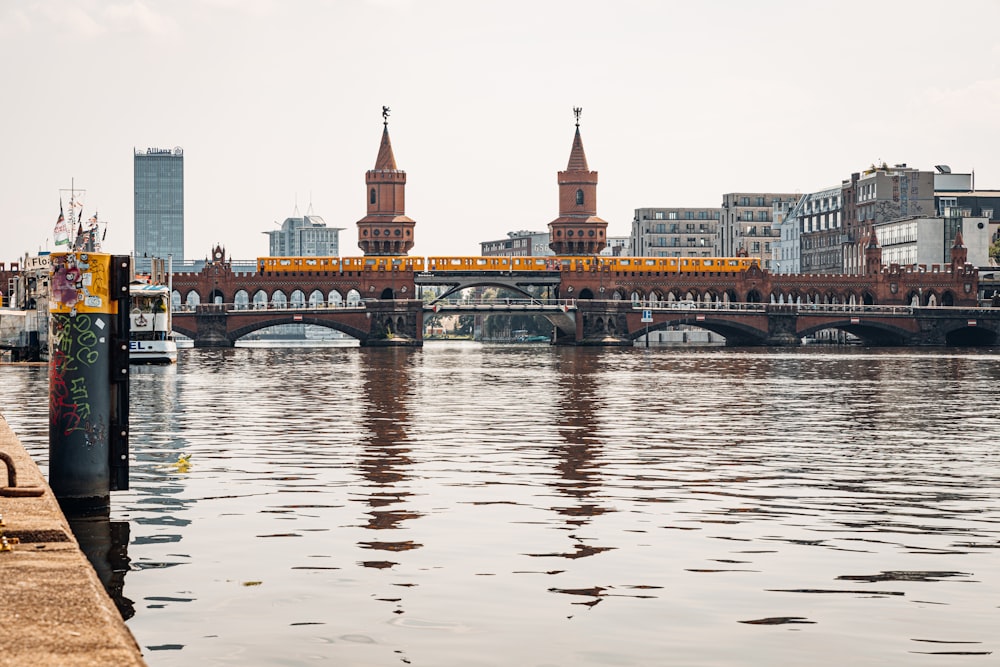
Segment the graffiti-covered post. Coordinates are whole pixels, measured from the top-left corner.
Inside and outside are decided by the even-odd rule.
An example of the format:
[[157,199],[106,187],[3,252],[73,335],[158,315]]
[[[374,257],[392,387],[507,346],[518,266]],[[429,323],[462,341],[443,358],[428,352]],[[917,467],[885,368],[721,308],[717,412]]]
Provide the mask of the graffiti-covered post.
[[99,253],[70,252],[52,254],[50,316],[49,322],[50,370],[49,483],[61,505],[79,514],[108,508],[110,491],[128,489],[128,285],[131,271],[130,258]]

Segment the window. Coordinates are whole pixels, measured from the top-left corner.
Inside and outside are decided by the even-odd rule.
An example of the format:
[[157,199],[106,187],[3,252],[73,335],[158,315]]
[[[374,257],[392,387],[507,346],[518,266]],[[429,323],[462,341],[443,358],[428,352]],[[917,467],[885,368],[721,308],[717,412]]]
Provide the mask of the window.
[[758,221],[767,221],[767,212],[765,211],[759,211],[758,214]]
[[675,212],[669,212],[668,215],[668,219],[672,220],[676,220],[677,218],[677,213]]
[[583,205],[584,203],[584,194],[581,188],[576,191],[576,204],[579,205]]
[[743,219],[746,221],[752,221],[753,219],[753,212],[751,211],[744,211]]
[[687,211],[686,214],[686,219],[690,220],[694,219],[694,212],[692,211]]
[[740,200],[740,205],[743,206],[748,206],[750,201],[750,197],[741,197]]
[[376,191],[373,187],[370,192],[370,204],[375,204],[376,202]]
[[698,214],[698,219],[701,220],[706,220],[707,218],[707,212],[705,211],[699,211]]
[[657,220],[663,220],[664,218],[664,212],[662,211],[656,211],[654,217]]
[[755,205],[760,206],[764,206],[765,204],[765,197],[757,197],[756,200],[757,204]]

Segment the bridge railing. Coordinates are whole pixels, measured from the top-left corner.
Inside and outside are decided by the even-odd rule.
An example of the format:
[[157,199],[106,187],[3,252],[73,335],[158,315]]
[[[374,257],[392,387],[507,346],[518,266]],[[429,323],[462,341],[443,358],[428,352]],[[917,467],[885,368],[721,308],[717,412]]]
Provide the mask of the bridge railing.
[[195,313],[199,308],[204,309],[209,308],[227,312],[234,311],[287,311],[364,309],[366,304],[362,301],[353,301],[347,302],[343,301],[332,303],[274,303],[270,302],[264,303],[225,303],[185,304],[175,305],[171,308],[173,313]]
[[[912,316],[916,310],[939,309],[949,309],[941,306],[925,307],[890,305],[840,304],[833,303],[821,304],[803,303],[795,304],[727,302],[714,302],[708,303],[692,301],[656,302],[632,301],[633,310],[674,311],[678,310],[768,312],[776,313],[781,312],[802,314],[821,313],[900,315]],[[951,309],[968,311],[968,308],[957,307]]]
[[526,310],[559,310],[576,309],[576,299],[544,299],[522,298],[457,298],[455,299],[441,299],[425,305],[425,310],[456,309],[511,308],[522,308]]

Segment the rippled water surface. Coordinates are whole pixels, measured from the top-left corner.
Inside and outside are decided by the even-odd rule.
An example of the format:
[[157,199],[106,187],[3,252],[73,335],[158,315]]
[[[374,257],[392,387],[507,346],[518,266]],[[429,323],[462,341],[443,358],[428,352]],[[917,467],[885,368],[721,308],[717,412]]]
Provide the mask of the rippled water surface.
[[[112,528],[128,545],[112,562],[128,622],[150,665],[423,665],[428,667],[498,665],[986,665],[1000,660],[1000,438],[995,409],[1000,354],[944,351],[587,349],[430,343],[422,351],[349,348],[184,350],[176,367],[135,367],[131,381],[132,491],[113,494]],[[47,455],[46,368],[2,366],[0,409],[45,470]]]

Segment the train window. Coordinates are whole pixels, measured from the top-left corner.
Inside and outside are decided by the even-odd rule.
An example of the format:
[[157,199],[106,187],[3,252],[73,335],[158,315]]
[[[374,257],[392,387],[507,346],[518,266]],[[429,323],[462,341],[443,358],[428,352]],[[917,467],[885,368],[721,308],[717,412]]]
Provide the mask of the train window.
[[291,261],[289,260],[279,260],[279,265],[284,266],[289,266],[291,265]]
[[449,262],[448,263],[454,266],[459,266],[462,264],[462,260],[459,258],[451,258]]
[[484,258],[476,258],[474,263],[478,266],[482,266],[487,264],[488,262],[489,261]]
[[312,266],[316,266],[318,262],[314,259],[310,259],[305,261],[306,265]]
[[654,266],[656,262],[654,261],[656,260],[645,260],[645,265],[650,266]]
[[702,261],[705,266],[711,266],[713,265],[713,261],[710,259],[706,259]]
[[626,266],[628,266],[631,262],[631,260],[627,259],[621,259],[620,261],[621,265]]

